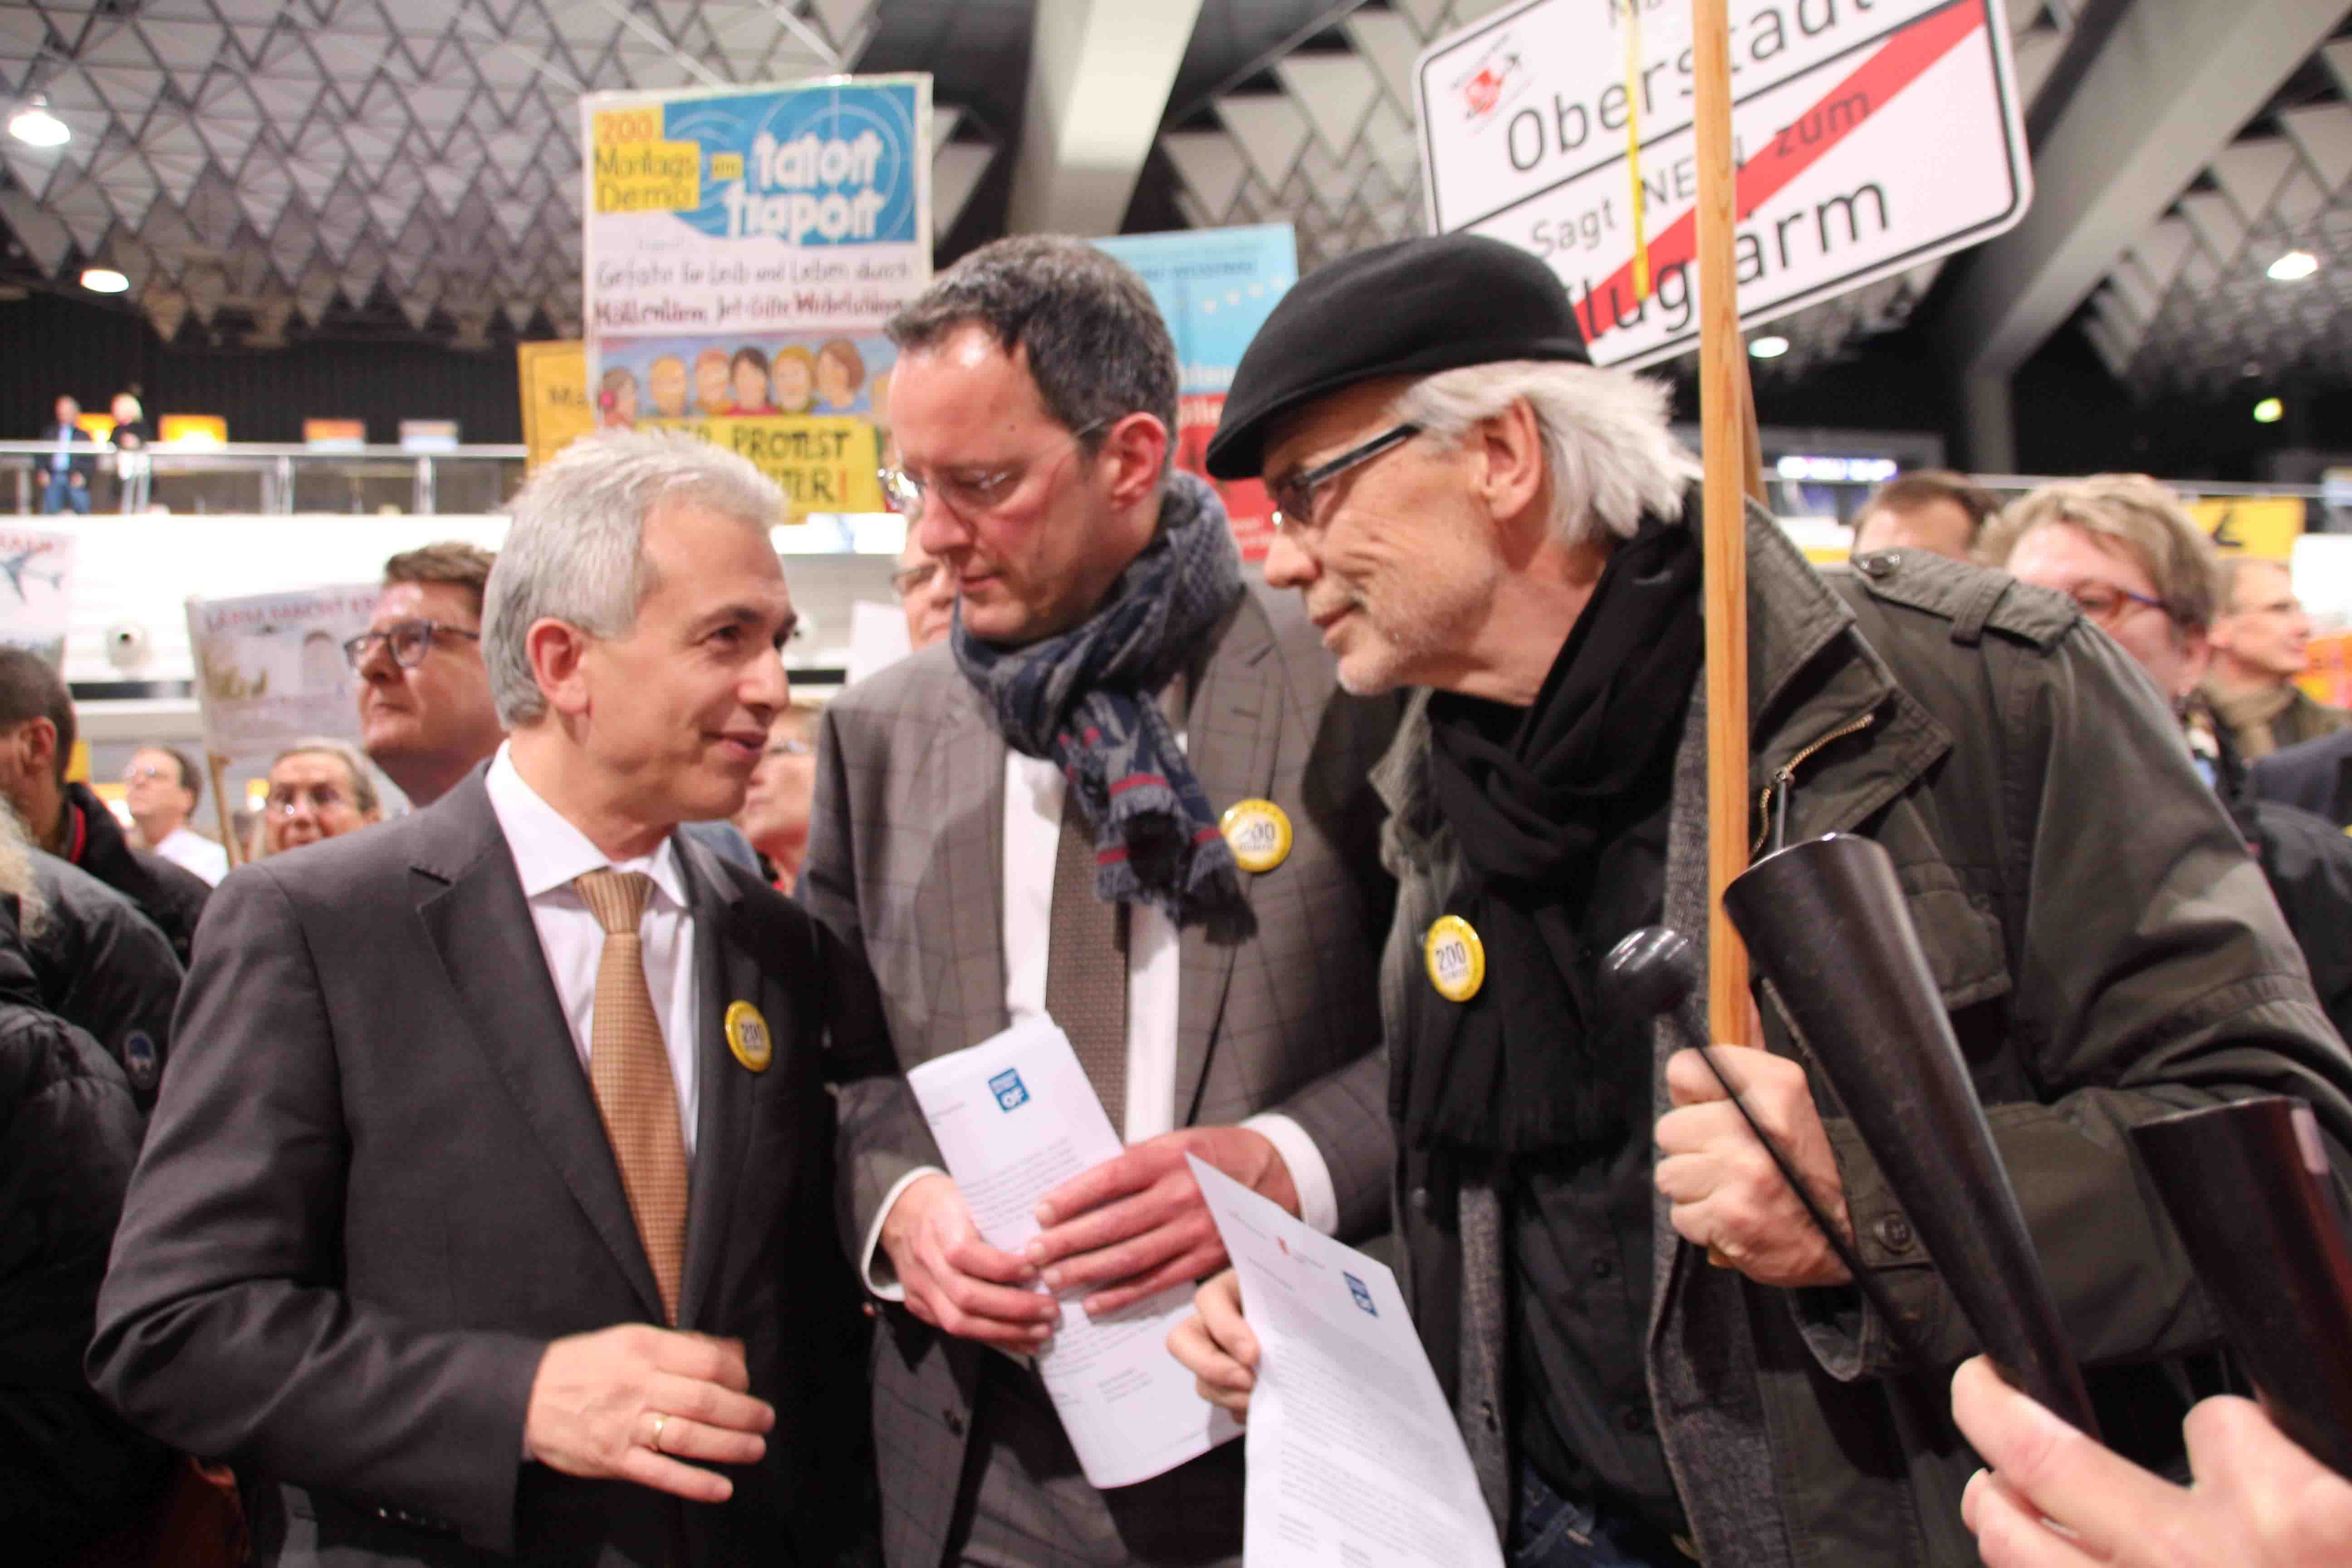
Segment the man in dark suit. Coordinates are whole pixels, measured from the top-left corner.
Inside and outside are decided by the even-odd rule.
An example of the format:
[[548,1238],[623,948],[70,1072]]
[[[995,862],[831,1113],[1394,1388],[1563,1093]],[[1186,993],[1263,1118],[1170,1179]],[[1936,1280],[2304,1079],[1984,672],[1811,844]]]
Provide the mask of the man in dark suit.
[[1224,1258],[1184,1158],[1196,1153],[1326,1230],[1356,1238],[1382,1225],[1390,1151],[1375,994],[1375,950],[1391,895],[1378,858],[1369,768],[1394,729],[1395,707],[1349,700],[1297,605],[1247,584],[1222,509],[1205,483],[1167,467],[1178,389],[1175,350],[1149,293],[1128,268],[1078,240],[1022,236],[975,251],[893,321],[892,428],[905,464],[890,479],[918,544],[952,577],[961,602],[952,636],[843,694],[826,708],[802,898],[875,968],[902,1068],[966,1047],[1040,1012],[1067,1033],[1128,1151],[1046,1196],[1054,1215],[1025,1258],[986,1246],[901,1080],[872,1079],[844,1090],[842,1153],[847,1237],[887,1313],[874,1390],[887,1556],[893,1568],[1042,1563],[1202,1565],[1240,1561],[1243,1489],[1239,1443],[1132,1487],[1091,1488],[1029,1362],[1055,1308],[1039,1280],[1097,1316],[1197,1278]]
[[261,1561],[279,1563],[803,1564],[835,1562],[858,1531],[864,1451],[856,1299],[830,1226],[833,1116],[819,1055],[879,1037],[864,976],[802,912],[673,831],[736,806],[787,687],[778,651],[794,616],[767,532],[783,500],[746,462],[709,447],[650,434],[578,443],[526,487],[488,591],[485,636],[507,746],[436,805],[400,821],[275,856],[226,882],[202,931],[180,1017],[179,1050],[128,1201],[89,1363],[94,1382],[133,1421],[179,1447],[228,1459],[260,1486],[256,1533]]
[[[91,437],[76,424],[81,413],[76,398],[63,395],[57,399],[54,421],[44,428],[38,439],[55,446],[56,450],[39,459],[44,486],[40,509],[43,514],[56,514],[68,510],[86,516],[90,510],[90,485],[96,468],[95,444]],[[76,451],[77,444],[92,448],[87,451]]]

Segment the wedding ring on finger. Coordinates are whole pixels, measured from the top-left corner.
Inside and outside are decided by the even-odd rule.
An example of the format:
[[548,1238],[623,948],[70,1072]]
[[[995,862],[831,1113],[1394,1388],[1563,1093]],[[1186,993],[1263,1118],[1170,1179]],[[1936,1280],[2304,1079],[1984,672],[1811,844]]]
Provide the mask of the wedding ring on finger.
[[669,1417],[663,1414],[654,1414],[652,1432],[647,1445],[650,1449],[656,1453],[663,1453],[662,1438],[665,1428]]

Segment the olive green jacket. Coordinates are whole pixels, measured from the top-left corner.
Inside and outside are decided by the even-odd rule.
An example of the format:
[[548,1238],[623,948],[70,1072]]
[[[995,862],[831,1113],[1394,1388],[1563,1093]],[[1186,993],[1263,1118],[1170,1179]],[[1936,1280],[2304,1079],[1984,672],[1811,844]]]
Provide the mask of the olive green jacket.
[[[1859,832],[1888,849],[2077,1352],[2088,1366],[2110,1431],[2175,1448],[2182,1400],[2155,1363],[2210,1348],[2218,1332],[2177,1243],[2136,1169],[2123,1129],[2182,1108],[2264,1091],[2308,1099],[2339,1148],[2352,1147],[2352,1060],[2315,1002],[2303,962],[2242,840],[2190,763],[2178,731],[2144,674],[2059,596],[1918,552],[1889,552],[1817,575],[1769,518],[1751,510],[1748,525],[1749,658],[1757,833],[1786,804],[1788,837]],[[1779,1291],[1711,1267],[1675,1235],[1659,1199],[1646,1365],[1654,1418],[1700,1553],[1723,1568],[1974,1563],[1958,1502],[1976,1463],[1948,1420],[1949,1369],[1976,1348],[1969,1329],[1866,1151],[1815,1079],[1862,1258],[1879,1274],[1928,1365],[1903,1368],[1882,1323],[1853,1290]],[[1508,1360],[1501,1221],[1492,1176],[1444,1157],[1401,1150],[1397,1214],[1408,1297],[1499,1521],[1508,1504]],[[1401,889],[1382,969],[1383,1030],[1391,1046],[1411,1037],[1417,1008],[1445,1005],[1423,976],[1420,942],[1460,873],[1457,848],[1428,801],[1425,693],[1374,775],[1390,812],[1382,854]],[[1694,694],[1676,761],[1664,899],[1667,921],[1703,945],[1706,932],[1704,694]],[[1663,1062],[1680,1041],[1660,1027],[1654,1110],[1664,1113]]]

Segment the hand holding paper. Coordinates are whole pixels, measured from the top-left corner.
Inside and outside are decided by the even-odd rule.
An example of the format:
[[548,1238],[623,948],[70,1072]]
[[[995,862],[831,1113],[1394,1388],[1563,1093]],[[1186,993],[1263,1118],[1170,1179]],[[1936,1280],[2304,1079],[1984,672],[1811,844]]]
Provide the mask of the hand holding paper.
[[[1245,1377],[1249,1410],[1244,1568],[1503,1568],[1498,1531],[1486,1507],[1466,1450],[1390,1269],[1318,1232],[1197,1159],[1192,1165],[1236,1269],[1203,1289],[1200,1334],[1188,1324],[1171,1343],[1192,1347],[1183,1359],[1221,1394]],[[1253,1318],[1245,1327],[1227,1312],[1244,1295]],[[1213,1356],[1198,1355],[1200,1338],[1218,1347]],[[1254,1351],[1255,1373],[1242,1363]]]
[[[1066,1038],[1049,1019],[1034,1016],[974,1047],[928,1061],[908,1073],[908,1084],[923,1111],[979,1240],[966,1240],[946,1219],[933,1218],[933,1238],[947,1267],[993,1266],[992,1258],[1030,1270],[1023,1252],[1038,1234],[1037,1207],[1048,1195],[1120,1155],[1120,1144]],[[1032,1294],[1044,1321],[1055,1325],[1050,1341],[1029,1348],[1005,1339],[1007,1347],[1036,1349],[1036,1367],[1089,1481],[1099,1489],[1129,1485],[1161,1473],[1239,1434],[1233,1421],[1192,1398],[1189,1377],[1164,1352],[1166,1331],[1185,1310],[1186,1292],[1179,1288],[1117,1311],[1084,1310],[1076,1299]],[[1014,1311],[1019,1289],[990,1284],[966,1292],[970,1309],[990,1319]],[[925,1184],[917,1183],[901,1194],[901,1205]]]
[[1177,1326],[1170,1334],[1169,1348],[1178,1361],[1195,1374],[1196,1391],[1202,1399],[1233,1415],[1237,1421],[1245,1421],[1259,1360],[1259,1347],[1244,1317],[1237,1270],[1228,1268],[1203,1283],[1194,1297],[1194,1314]]
[[997,1249],[982,1238],[953,1179],[935,1174],[917,1180],[901,1194],[885,1221],[881,1240],[905,1292],[908,1309],[919,1319],[952,1335],[1017,1351],[1032,1350],[1047,1339],[1059,1314],[1055,1302],[1034,1289],[1037,1270],[1022,1258]]
[[1182,1129],[1139,1143],[1049,1193],[1037,1207],[1037,1220],[1048,1228],[1030,1242],[1024,1256],[1040,1268],[1046,1287],[1058,1291],[1100,1287],[1082,1303],[1089,1313],[1108,1313],[1171,1288],[1186,1286],[1225,1265],[1224,1247],[1186,1161],[1195,1156],[1295,1214],[1299,1206],[1297,1191],[1283,1158],[1265,1135],[1240,1126]]

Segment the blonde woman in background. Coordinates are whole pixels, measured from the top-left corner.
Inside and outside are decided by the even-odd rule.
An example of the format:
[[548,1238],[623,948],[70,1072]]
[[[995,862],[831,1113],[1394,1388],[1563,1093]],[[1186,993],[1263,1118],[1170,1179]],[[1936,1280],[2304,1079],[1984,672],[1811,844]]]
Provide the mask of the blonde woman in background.
[[117,449],[116,467],[121,485],[119,510],[126,515],[148,510],[152,463],[147,449],[151,437],[139,399],[128,390],[114,396],[110,409],[115,423],[110,438]]

